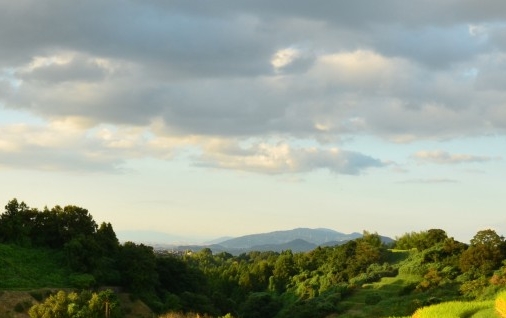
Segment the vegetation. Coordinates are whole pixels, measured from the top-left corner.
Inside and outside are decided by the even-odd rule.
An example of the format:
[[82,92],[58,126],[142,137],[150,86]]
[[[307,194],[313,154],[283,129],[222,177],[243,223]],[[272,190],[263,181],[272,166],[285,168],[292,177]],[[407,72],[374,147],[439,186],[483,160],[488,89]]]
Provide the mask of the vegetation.
[[455,301],[451,302],[446,302],[446,303],[433,306],[426,307],[419,310],[413,315],[413,318],[430,318],[453,317],[486,317],[490,318],[497,317],[494,311],[493,306],[494,301],[488,301],[462,302]]
[[33,306],[29,309],[29,314],[31,318],[37,318],[54,317],[63,318],[86,317],[108,317],[113,318],[118,317],[122,317],[116,295],[110,290],[106,290],[98,293],[92,293],[88,291],[84,291],[80,293],[72,292],[67,294],[65,291],[59,291],[57,294],[49,296],[44,302]]
[[449,313],[457,317],[491,317],[506,310],[506,295],[500,292],[506,287],[506,244],[503,237],[492,230],[479,231],[468,245],[457,241],[440,229],[408,233],[396,239],[395,246],[385,246],[377,233],[364,232],[362,237],[337,246],[317,248],[309,252],[295,253],[289,250],[281,252],[250,252],[235,256],[225,252],[215,254],[209,249],[183,255],[174,255],[168,252],[155,252],[152,247],[131,242],[119,243],[110,223],[97,224],[86,209],[74,206],[46,208],[38,210],[14,199],[8,202],[0,219],[0,289],[7,290],[19,289],[56,288],[61,292],[33,292],[32,298],[17,302],[12,310],[19,312],[29,312],[32,317],[105,317],[105,305],[110,311],[107,317],[123,317],[127,313],[120,307],[120,298],[111,291],[100,291],[100,286],[110,286],[114,289],[129,292],[132,299],[140,299],[163,317],[319,317],[408,317],[447,317]]

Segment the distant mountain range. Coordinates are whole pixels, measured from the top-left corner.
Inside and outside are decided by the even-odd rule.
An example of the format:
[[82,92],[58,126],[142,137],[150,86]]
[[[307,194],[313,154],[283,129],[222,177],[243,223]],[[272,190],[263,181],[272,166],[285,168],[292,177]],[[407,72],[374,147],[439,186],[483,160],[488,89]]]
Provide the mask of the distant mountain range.
[[298,228],[292,230],[269,232],[270,233],[255,234],[243,236],[227,240],[219,243],[219,245],[228,248],[251,248],[256,246],[285,244],[295,240],[303,240],[309,243],[311,243],[317,246],[322,244],[334,241],[338,242],[351,240],[363,236],[359,233],[346,234],[332,230],[323,228],[314,229],[306,228]]
[[[297,229],[282,231],[247,235],[235,238],[223,238],[210,241],[206,244],[198,245],[188,245],[166,244],[160,243],[152,245],[157,249],[173,250],[182,251],[187,250],[198,251],[204,248],[210,248],[214,253],[227,252],[236,255],[253,251],[272,251],[279,252],[290,249],[294,252],[302,252],[311,250],[319,246],[333,246],[343,244],[351,240],[362,237],[362,234],[356,232],[347,234],[328,229],[322,228],[313,229],[307,228],[297,228]],[[394,241],[392,238],[381,236],[383,242],[390,243]]]

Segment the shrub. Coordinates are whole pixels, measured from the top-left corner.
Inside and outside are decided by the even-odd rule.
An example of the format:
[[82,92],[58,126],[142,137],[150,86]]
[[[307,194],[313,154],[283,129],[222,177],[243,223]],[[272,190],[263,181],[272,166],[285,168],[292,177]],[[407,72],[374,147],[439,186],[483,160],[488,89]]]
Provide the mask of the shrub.
[[381,295],[380,295],[376,293],[370,293],[365,296],[365,304],[368,305],[374,305],[381,301],[382,299]]
[[30,296],[31,296],[36,300],[39,302],[42,302],[43,300],[51,295],[51,291],[47,289],[43,289],[45,290],[41,290],[33,291],[29,292]]
[[73,287],[77,288],[78,289],[88,289],[92,287],[96,283],[95,280],[94,276],[90,274],[74,274],[70,276],[70,281]]

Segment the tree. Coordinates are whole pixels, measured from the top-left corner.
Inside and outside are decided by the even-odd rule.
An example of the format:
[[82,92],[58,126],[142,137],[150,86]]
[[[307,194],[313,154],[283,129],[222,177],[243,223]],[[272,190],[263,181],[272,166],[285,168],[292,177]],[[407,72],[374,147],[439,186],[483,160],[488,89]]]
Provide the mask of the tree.
[[274,291],[280,292],[284,292],[290,279],[296,272],[295,264],[293,259],[293,255],[290,249],[282,253],[277,259],[274,265],[272,278],[269,283],[270,284],[269,288]]
[[93,273],[93,275],[98,279],[96,280],[104,284],[111,284],[115,285],[120,283],[120,275],[117,266],[116,261],[119,255],[120,245],[115,233],[110,223],[104,223],[101,224],[93,238],[96,244],[97,251],[96,252]]
[[106,290],[98,293],[92,293],[85,291],[78,293],[72,292],[68,294],[64,291],[59,291],[57,294],[49,296],[44,302],[33,306],[29,309],[29,314],[31,318],[45,318],[49,317],[62,318],[86,318],[90,317],[99,318],[117,318],[121,317],[121,313],[117,296],[110,290]]
[[501,265],[501,261],[505,258],[504,245],[504,238],[500,236],[493,230],[488,229],[480,231],[474,236],[468,249],[462,253],[460,260],[460,267],[463,272],[475,271],[479,274],[485,275],[490,273]]
[[407,233],[402,236],[397,238],[396,241],[395,247],[399,249],[410,249],[415,248],[420,251],[424,250],[444,241],[447,237],[446,231],[439,229],[431,229],[427,231],[424,231]]
[[70,205],[65,207],[63,210],[57,205],[54,209],[57,211],[59,220],[60,228],[60,234],[64,242],[70,242],[72,238],[76,237],[80,235],[87,237],[95,234],[97,230],[97,225],[93,218],[86,209],[76,206]]
[[9,201],[5,207],[5,211],[0,218],[0,237],[1,241],[27,246],[31,245],[31,241],[30,238],[35,217],[37,213],[37,210],[31,209],[23,202],[19,203],[15,198]]
[[141,244],[138,245],[132,242],[126,242],[120,247],[119,263],[118,265],[122,279],[123,286],[127,288],[132,292],[137,294],[152,293],[157,283],[158,277],[156,269],[156,259],[152,247]]

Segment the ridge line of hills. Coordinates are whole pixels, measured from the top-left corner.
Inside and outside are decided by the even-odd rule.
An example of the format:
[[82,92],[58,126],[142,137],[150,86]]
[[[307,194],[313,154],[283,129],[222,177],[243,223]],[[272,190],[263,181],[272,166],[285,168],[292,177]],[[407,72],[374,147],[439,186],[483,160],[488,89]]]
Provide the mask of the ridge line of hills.
[[[308,228],[297,228],[290,230],[283,230],[264,233],[253,234],[232,238],[217,239],[204,244],[171,244],[159,242],[149,242],[156,250],[171,250],[175,252],[189,251],[199,251],[207,247],[215,253],[226,252],[235,255],[252,251],[269,251],[280,252],[286,250],[291,250],[294,252],[303,252],[312,250],[319,246],[332,246],[344,244],[349,241],[364,236],[356,231],[348,234],[325,228],[318,228],[314,229]],[[383,242],[388,244],[394,242],[392,238],[384,236],[380,236]]]

